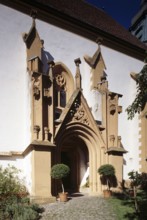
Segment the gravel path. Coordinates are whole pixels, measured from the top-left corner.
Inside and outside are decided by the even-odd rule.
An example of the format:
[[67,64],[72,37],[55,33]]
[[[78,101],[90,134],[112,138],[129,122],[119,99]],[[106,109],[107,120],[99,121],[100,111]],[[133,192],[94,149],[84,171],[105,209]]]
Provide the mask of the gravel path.
[[43,205],[45,209],[45,211],[41,220],[117,220],[116,216],[106,200],[107,199],[101,198],[103,197],[89,196],[81,196],[79,197],[73,197],[67,202],[60,202],[58,201],[55,203]]

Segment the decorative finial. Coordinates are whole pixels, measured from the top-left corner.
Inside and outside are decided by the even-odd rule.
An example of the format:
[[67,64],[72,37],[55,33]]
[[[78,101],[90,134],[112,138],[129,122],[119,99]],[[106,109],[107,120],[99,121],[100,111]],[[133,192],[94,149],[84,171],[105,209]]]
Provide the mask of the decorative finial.
[[96,40],[96,44],[97,42],[98,46],[101,45],[101,44],[103,40],[103,38],[102,37],[98,37]]
[[82,63],[81,62],[80,58],[75,59],[74,61],[76,65],[76,66],[80,66],[78,65]]
[[37,11],[38,10],[32,9],[30,15],[33,19],[36,19],[37,15]]
[[30,15],[32,17],[33,21],[33,25],[35,25],[35,20],[37,16],[37,10],[36,9],[32,9]]
[[74,60],[75,63],[77,68],[76,71],[75,79],[76,81],[76,89],[81,89],[81,77],[79,65],[81,64],[81,62],[80,58],[78,58]]

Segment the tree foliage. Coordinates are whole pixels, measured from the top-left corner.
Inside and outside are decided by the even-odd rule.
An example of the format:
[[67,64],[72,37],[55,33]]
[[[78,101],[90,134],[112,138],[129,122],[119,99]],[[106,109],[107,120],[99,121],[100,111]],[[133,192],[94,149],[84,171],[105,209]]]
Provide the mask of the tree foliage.
[[[129,178],[131,181],[131,186],[133,190],[134,194],[134,200],[135,210],[138,214],[140,212],[139,201],[138,195],[138,191],[141,189],[143,190],[147,190],[147,173],[138,173],[138,171],[134,171],[134,170],[128,173]],[[143,198],[142,199],[143,201]]]
[[137,89],[137,93],[135,98],[131,105],[129,105],[127,109],[126,110],[126,111],[128,115],[128,119],[133,119],[136,113],[141,113],[141,110],[142,112],[144,108],[147,101],[147,65],[146,63],[140,73],[136,74],[136,77],[135,81],[136,79]]

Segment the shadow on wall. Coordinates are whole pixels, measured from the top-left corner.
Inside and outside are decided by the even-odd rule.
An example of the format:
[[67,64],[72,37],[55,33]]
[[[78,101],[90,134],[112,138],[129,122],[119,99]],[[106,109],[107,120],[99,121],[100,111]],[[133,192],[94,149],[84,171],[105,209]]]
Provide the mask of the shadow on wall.
[[48,73],[49,67],[48,62],[54,61],[54,57],[47,51],[46,52],[43,48],[42,51],[42,56],[43,68],[43,72],[46,76]]
[[[117,179],[115,175],[113,176],[109,176],[109,181],[108,182],[109,188],[114,187],[114,188],[118,186]],[[107,177],[103,176],[100,177],[100,178],[102,185],[107,185],[107,179],[108,181]]]

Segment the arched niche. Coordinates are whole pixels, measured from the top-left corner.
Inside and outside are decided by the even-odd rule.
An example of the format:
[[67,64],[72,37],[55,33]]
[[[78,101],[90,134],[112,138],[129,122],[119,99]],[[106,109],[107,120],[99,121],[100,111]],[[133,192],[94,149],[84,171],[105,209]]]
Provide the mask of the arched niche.
[[56,117],[55,115],[56,120],[60,115],[65,107],[68,101],[73,93],[74,89],[74,80],[71,72],[64,64],[60,62],[56,62],[54,68],[53,68],[54,86],[55,111]]

